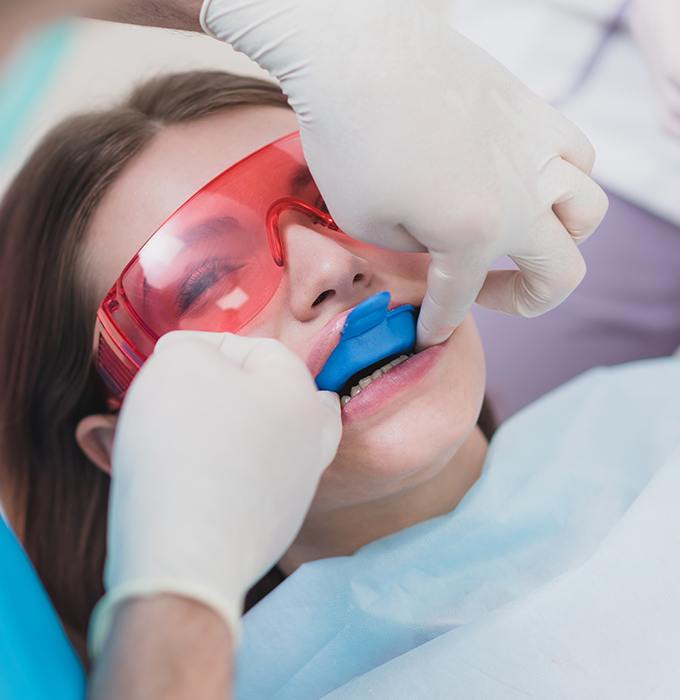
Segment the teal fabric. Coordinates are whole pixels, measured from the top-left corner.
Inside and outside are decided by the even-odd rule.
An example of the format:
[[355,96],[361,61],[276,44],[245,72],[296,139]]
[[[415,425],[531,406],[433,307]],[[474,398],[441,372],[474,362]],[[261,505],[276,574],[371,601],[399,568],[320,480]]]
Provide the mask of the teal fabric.
[[45,31],[20,50],[18,55],[12,59],[9,66],[3,67],[3,71],[0,75],[0,161],[6,156],[15,141],[26,127],[29,116],[39,103],[39,99],[49,84],[61,57],[67,48],[71,35],[71,27],[67,24],[61,24]]
[[680,647],[680,512],[680,407],[680,360],[669,359],[591,371],[517,414],[500,430],[492,443],[482,476],[455,511],[366,546],[352,556],[307,563],[245,616],[237,689],[238,700],[381,698],[416,700],[420,698],[596,698],[651,697],[656,687],[664,691],[652,697],[680,697],[675,651]]
[[34,569],[15,537],[0,516],[0,699],[8,700],[79,700],[85,697],[85,674],[77,656],[70,644],[48,597]]
[[[61,625],[57,615],[36,573],[17,540],[0,516],[0,646],[0,699],[30,700],[79,700],[85,697],[85,673]],[[70,29],[66,24],[48,29],[20,51],[0,75],[0,162],[6,156],[26,125],[31,112],[35,109],[69,41]]]

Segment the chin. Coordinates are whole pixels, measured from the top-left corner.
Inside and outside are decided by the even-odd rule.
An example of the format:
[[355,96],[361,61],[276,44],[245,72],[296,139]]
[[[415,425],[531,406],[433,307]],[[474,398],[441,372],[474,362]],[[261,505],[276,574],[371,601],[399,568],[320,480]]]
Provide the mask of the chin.
[[369,395],[352,411],[352,406],[361,395],[349,402],[343,410],[343,436],[337,456],[322,478],[315,502],[315,510],[345,504],[369,501],[392,495],[430,479],[443,469],[469,437],[476,424],[484,395],[485,371],[482,346],[473,320],[469,315],[448,341],[416,355],[397,369],[402,370],[392,383]]

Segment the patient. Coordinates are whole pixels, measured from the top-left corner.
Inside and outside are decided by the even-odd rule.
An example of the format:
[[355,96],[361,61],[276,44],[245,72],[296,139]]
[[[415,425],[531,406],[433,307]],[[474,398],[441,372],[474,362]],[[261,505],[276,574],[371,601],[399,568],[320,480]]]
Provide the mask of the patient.
[[[370,386],[343,407],[344,436],[337,457],[324,476],[299,536],[271,574],[251,592],[250,602],[263,599],[245,618],[238,677],[238,698],[319,698],[337,689],[333,697],[507,697],[508,687],[533,697],[584,696],[578,680],[621,678],[626,688],[641,679],[655,689],[660,652],[671,656],[677,627],[669,606],[679,607],[675,541],[658,554],[659,545],[676,532],[677,494],[666,484],[678,471],[671,454],[678,444],[680,362],[668,360],[591,373],[519,414],[500,430],[489,450],[478,420],[485,384],[482,348],[472,319],[468,317],[451,339],[433,352],[429,370],[384,401]],[[110,453],[117,420],[91,359],[97,305],[135,251],[182,202],[237,160],[295,129],[295,120],[276,86],[223,73],[191,73],[159,79],[140,88],[121,108],[69,120],[50,135],[20,173],[0,207],[0,275],[4,297],[0,309],[0,489],[2,505],[35,564],[80,654],[91,611],[102,590]],[[288,261],[282,283],[266,309],[243,333],[278,338],[316,371],[315,349],[331,322],[376,292],[390,290],[394,302],[418,305],[425,289],[426,256],[388,252],[333,234],[313,221],[291,216],[281,220]],[[631,644],[625,656],[617,646],[626,635]],[[196,288],[212,284],[209,274]]]
[[[0,488],[4,509],[36,566],[72,639],[81,652],[91,609],[101,594],[111,448],[117,419],[107,408],[106,393],[90,362],[96,307],[130,258],[174,210],[212,178],[251,152],[297,129],[295,119],[278,88],[268,83],[217,72],[181,74],[158,79],[138,88],[124,105],[108,111],[75,117],[53,130],[14,181],[0,209],[0,272],[6,301],[0,310],[1,459]],[[408,381],[388,405],[366,392],[347,403],[343,411],[345,427],[338,455],[324,476],[299,536],[271,575],[254,593],[254,600],[306,561],[352,553],[363,545],[414,524],[451,511],[478,478],[485,458],[488,415],[478,422],[484,394],[484,358],[474,322],[469,316],[449,341],[441,346],[424,377]],[[265,312],[243,334],[277,338],[318,372],[312,351],[330,321],[379,291],[390,290],[394,303],[419,305],[426,287],[427,255],[396,253],[327,234],[320,226],[292,217],[282,226],[288,261],[284,280]]]

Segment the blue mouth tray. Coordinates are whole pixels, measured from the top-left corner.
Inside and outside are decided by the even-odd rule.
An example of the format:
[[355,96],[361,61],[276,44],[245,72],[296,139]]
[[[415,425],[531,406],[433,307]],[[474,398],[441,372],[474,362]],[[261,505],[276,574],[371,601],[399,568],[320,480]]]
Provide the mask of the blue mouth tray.
[[416,309],[411,305],[403,305],[388,311],[391,296],[388,290],[377,294],[361,303],[349,314],[344,325],[339,343],[316,378],[318,389],[338,392],[351,377],[365,368],[391,356],[408,353],[414,350],[416,339]]

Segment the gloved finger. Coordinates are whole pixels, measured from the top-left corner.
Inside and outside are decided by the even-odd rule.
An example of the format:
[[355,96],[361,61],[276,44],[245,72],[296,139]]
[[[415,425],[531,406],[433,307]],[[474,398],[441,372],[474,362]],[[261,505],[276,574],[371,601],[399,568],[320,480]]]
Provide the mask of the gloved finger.
[[226,332],[190,331],[173,331],[161,337],[155,346],[154,353],[165,352],[171,347],[181,343],[196,342],[209,345],[220,350],[221,354],[228,360],[241,369],[248,370],[258,369],[262,366],[266,366],[268,360],[284,357],[290,359],[287,355],[293,355],[279,341],[269,338],[242,336]]
[[187,341],[198,341],[209,344],[215,347],[219,348],[224,340],[225,336],[233,334],[218,332],[196,331],[187,331],[181,330],[167,333],[158,340],[154,348],[154,354],[158,354],[177,344],[180,344]]
[[559,133],[557,141],[557,148],[561,157],[586,174],[590,174],[594,166],[596,155],[593,145],[579,127],[569,120],[561,115],[560,116],[560,121]]
[[321,465],[323,470],[334,460],[342,435],[342,428],[341,409],[339,397],[336,393],[327,391],[317,391],[317,399],[320,405],[320,410],[322,418],[322,438],[323,454],[322,458],[323,464]]
[[548,201],[553,201],[552,209],[557,217],[576,243],[581,244],[594,232],[601,222],[608,208],[608,199],[604,191],[594,180],[570,163],[561,158],[555,158],[544,168],[544,175],[549,183],[549,187],[554,190]]
[[335,221],[345,233],[355,239],[369,242],[374,245],[395,251],[412,253],[427,252],[427,247],[421,244],[409,231],[405,226],[400,224],[386,227],[372,227],[364,221],[357,225],[350,221],[347,225],[343,224],[342,218]]
[[276,339],[242,336],[229,333],[222,333],[195,331],[173,331],[163,336],[156,345],[154,353],[165,352],[171,347],[184,342],[199,342],[217,348],[223,357],[242,370],[248,372],[255,372],[269,375],[286,373],[286,377],[292,374],[297,378],[301,373],[308,379],[309,373],[301,359]]
[[543,234],[540,240],[544,245],[537,243],[535,252],[521,256],[511,256],[519,270],[501,270],[489,272],[477,298],[477,303],[486,307],[510,314],[531,318],[546,312],[562,303],[580,283],[585,275],[586,267],[584,259],[571,237],[557,220],[553,220]]
[[466,260],[458,258],[454,267],[448,255],[433,253],[428,272],[428,288],[422,303],[417,326],[417,348],[420,349],[443,342],[449,338],[453,331],[462,321],[475,300],[483,283],[488,268],[478,260]]
[[[234,370],[241,370],[251,348],[250,343],[241,343],[237,340],[231,342],[231,338],[239,338],[231,333],[216,332],[191,331],[172,331],[162,336],[157,342],[152,355],[157,356],[184,350],[189,350],[193,347],[199,353],[208,349],[220,352],[220,357],[229,362]],[[187,363],[194,361],[190,354],[186,359]]]

